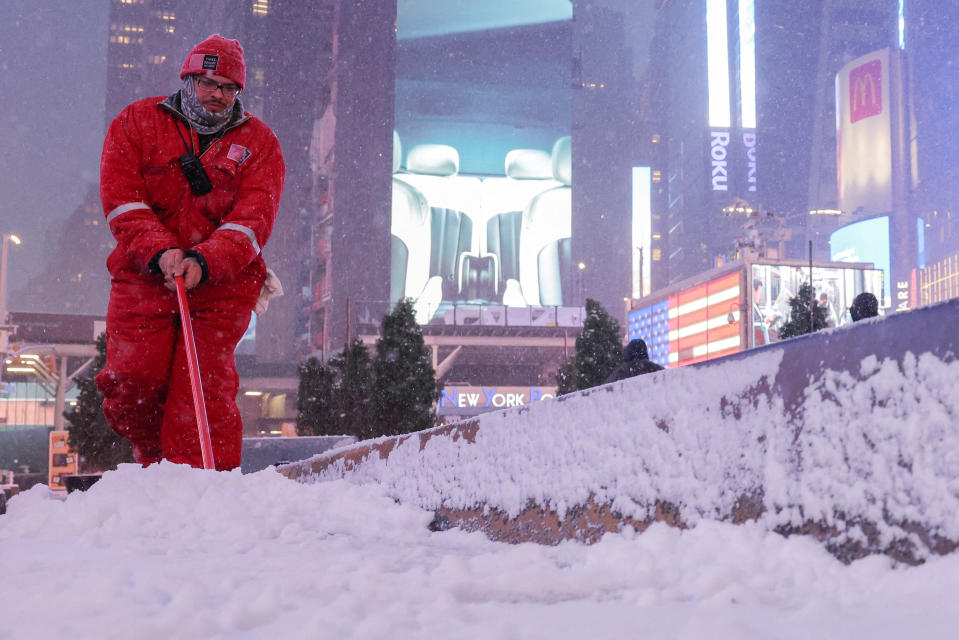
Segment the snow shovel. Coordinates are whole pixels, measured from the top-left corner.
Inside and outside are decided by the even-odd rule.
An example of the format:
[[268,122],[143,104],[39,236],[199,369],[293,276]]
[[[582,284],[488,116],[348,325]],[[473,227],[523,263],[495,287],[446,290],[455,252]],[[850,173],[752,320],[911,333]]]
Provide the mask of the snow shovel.
[[214,469],[214,463],[211,439],[206,409],[203,395],[194,337],[183,276],[175,276],[175,281],[182,328],[192,390],[193,403],[196,415],[204,469]]

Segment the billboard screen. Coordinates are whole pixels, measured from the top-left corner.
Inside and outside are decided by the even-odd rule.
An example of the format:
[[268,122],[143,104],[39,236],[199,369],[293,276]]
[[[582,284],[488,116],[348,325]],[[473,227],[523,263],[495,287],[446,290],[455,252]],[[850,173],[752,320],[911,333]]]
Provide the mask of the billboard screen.
[[[646,342],[651,360],[665,366],[679,366],[737,352],[743,348],[739,316],[733,312],[739,309],[741,294],[740,272],[736,271],[700,285],[689,288],[652,305],[629,312],[628,338],[643,338]],[[732,322],[727,321],[732,312],[735,316]]]
[[[800,286],[810,281],[809,267],[792,264],[750,264],[733,267],[704,283],[685,287],[681,284],[644,306],[628,313],[628,339],[641,338],[647,343],[650,359],[664,366],[674,367],[708,360],[779,341],[779,333],[790,314],[789,300],[797,294]],[[828,327],[841,326],[850,322],[848,308],[857,294],[867,290],[879,297],[883,281],[883,272],[878,269],[815,265],[811,273],[816,302],[826,307]]]
[[880,301],[880,306],[885,307],[890,305],[891,297],[889,216],[879,216],[847,225],[830,234],[830,257],[833,262],[871,262],[884,273],[884,280],[881,297],[879,291],[875,292]]
[[652,200],[652,178],[651,167],[645,166],[632,167],[632,287],[632,297],[637,298],[641,297],[651,290]]
[[[797,295],[800,286],[809,283],[810,275],[808,266],[770,265],[753,264],[751,270],[751,286],[749,307],[752,311],[752,329],[749,335],[750,348],[779,341],[779,332],[784,324],[790,320],[790,299]],[[881,269],[871,269],[813,266],[812,281],[814,297],[818,304],[826,308],[827,327],[843,326],[852,322],[848,309],[856,295],[864,291],[874,293],[879,299],[884,278]]]
[[459,385],[443,387],[437,405],[438,415],[472,415],[493,410],[525,405],[555,397],[556,387],[479,386],[478,386]]
[[727,0],[706,0],[707,68],[709,127],[714,128],[729,128],[731,124],[728,29],[727,20]]
[[418,322],[439,321],[461,302],[476,306],[563,306],[572,304],[571,229],[571,5],[565,1],[525,9],[521,7],[477,10],[488,15],[483,19],[456,18],[441,11],[411,15],[409,4],[398,5],[398,25],[391,236],[391,302],[412,298]]

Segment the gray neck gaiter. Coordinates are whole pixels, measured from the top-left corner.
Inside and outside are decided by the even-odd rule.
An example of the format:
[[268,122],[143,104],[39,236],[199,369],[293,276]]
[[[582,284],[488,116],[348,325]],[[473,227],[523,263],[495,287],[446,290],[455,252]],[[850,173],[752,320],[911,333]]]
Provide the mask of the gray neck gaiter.
[[183,78],[183,85],[180,92],[181,96],[181,107],[184,114],[192,126],[199,134],[208,135],[217,133],[231,120],[235,111],[239,105],[242,114],[242,107],[239,102],[239,96],[235,97],[232,104],[226,109],[219,113],[210,112],[201,105],[196,94],[193,78],[189,75]]

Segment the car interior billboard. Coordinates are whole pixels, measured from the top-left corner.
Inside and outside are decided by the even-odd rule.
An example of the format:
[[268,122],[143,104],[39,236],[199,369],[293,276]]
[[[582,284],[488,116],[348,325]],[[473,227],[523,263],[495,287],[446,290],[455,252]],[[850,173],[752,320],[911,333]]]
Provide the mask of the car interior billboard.
[[394,303],[403,298],[412,299],[418,322],[445,322],[451,308],[465,305],[519,307],[572,305],[571,234],[571,93],[570,89],[571,5],[566,0],[522,6],[500,3],[479,5],[467,15],[440,8],[430,12],[415,11],[416,4],[399,3],[392,191],[390,299]]

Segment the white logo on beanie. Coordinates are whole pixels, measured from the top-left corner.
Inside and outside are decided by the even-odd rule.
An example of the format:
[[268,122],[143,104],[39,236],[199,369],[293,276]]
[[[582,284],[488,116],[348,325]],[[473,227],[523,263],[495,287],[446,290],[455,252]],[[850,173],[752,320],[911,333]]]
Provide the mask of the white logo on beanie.
[[216,71],[218,66],[218,62],[219,56],[214,54],[204,54],[201,69],[207,70]]

